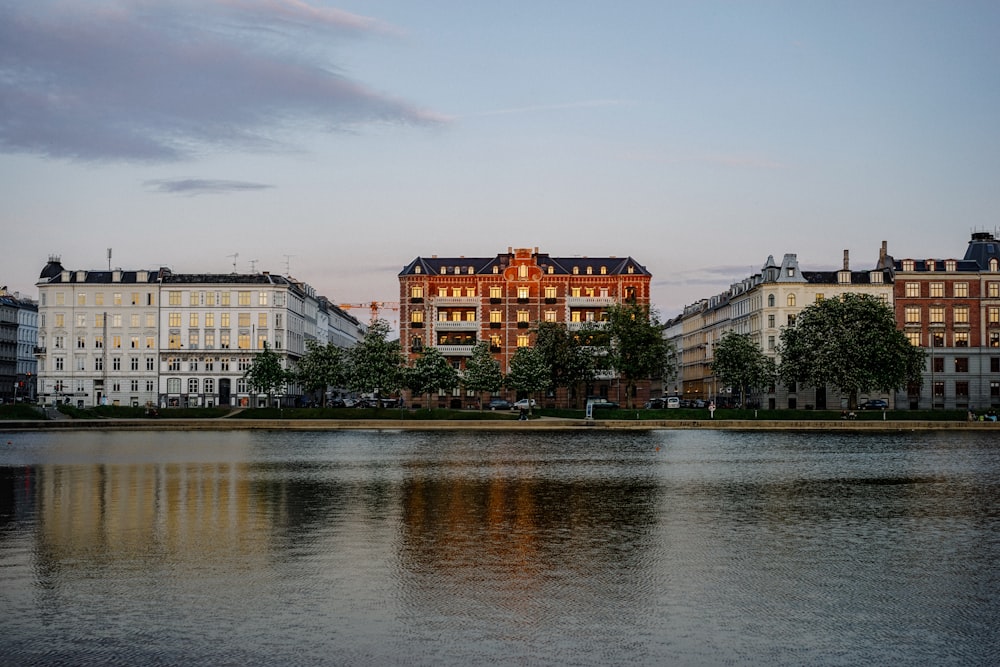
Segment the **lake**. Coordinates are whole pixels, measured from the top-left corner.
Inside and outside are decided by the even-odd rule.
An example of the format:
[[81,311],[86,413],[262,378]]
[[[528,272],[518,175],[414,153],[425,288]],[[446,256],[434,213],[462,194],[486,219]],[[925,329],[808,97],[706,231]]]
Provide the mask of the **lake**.
[[483,665],[717,665],[1000,664],[1000,439],[992,432],[830,433],[687,431],[494,433],[365,431],[75,432],[0,433],[0,663],[22,665]]

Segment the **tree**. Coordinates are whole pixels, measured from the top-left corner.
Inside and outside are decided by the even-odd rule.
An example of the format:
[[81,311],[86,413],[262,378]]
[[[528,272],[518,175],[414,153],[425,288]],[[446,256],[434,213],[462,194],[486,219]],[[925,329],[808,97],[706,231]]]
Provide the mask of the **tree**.
[[431,404],[430,394],[439,389],[451,390],[459,384],[458,372],[436,347],[425,347],[421,355],[415,360],[414,366],[406,371],[404,383],[414,394],[419,395],[427,394],[427,407],[430,408]]
[[568,330],[565,324],[554,322],[540,322],[536,331],[535,349],[539,351],[546,365],[550,368],[551,376],[550,386],[567,388],[592,381],[596,375],[596,362],[598,358],[590,348],[584,346],[584,342],[589,340],[590,336],[575,335]]
[[268,397],[268,406],[271,407],[273,394],[282,388],[291,378],[291,373],[282,367],[280,358],[268,345],[265,340],[263,353],[258,354],[242,377],[247,380],[251,389],[259,393],[265,393]]
[[332,343],[322,344],[314,340],[308,340],[306,344],[307,352],[298,361],[295,373],[295,378],[308,393],[320,391],[322,404],[325,408],[327,389],[331,387],[344,387],[347,383],[347,374],[346,351]]
[[472,355],[466,362],[466,368],[462,378],[466,389],[475,392],[479,395],[479,405],[482,410],[482,399],[481,395],[483,392],[496,393],[503,385],[503,373],[499,362],[490,353],[488,345],[485,341],[481,341],[474,346]]
[[765,388],[773,382],[776,373],[773,359],[764,353],[749,335],[728,331],[722,335],[713,352],[712,370],[723,384],[738,389],[740,405],[745,405],[748,392]]
[[637,382],[642,379],[661,378],[666,382],[673,378],[675,370],[673,345],[663,337],[662,326],[655,311],[644,305],[629,303],[609,306],[607,331],[609,338],[608,362],[624,381],[626,390],[626,407],[631,408],[633,395]]
[[389,323],[381,318],[371,323],[362,340],[351,348],[348,356],[350,368],[348,385],[353,391],[388,395],[399,391],[402,385],[405,364],[399,340],[389,341],[387,338],[390,331]]
[[840,297],[821,300],[803,309],[793,324],[783,330],[778,350],[780,358],[779,375],[784,383],[798,382],[816,387],[831,386],[848,395],[850,409],[857,408],[858,393],[876,390],[887,393],[899,389],[909,382],[919,381],[924,364],[924,352],[911,344],[897,326],[892,308],[874,296],[848,293]]
[[[551,386],[551,370],[546,363],[542,355],[537,349],[530,347],[519,347],[511,358],[510,365],[510,370],[506,378],[506,383],[517,392],[526,392],[530,400],[532,393],[544,390]],[[531,403],[529,399],[529,412]]]

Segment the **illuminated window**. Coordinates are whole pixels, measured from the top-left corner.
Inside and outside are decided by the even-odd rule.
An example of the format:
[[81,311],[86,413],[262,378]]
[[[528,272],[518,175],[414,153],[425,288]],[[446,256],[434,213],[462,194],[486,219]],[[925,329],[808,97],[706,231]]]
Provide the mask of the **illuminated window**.
[[529,299],[529,287],[518,287],[517,294],[517,299]]
[[259,328],[266,329],[268,325],[268,312],[258,312],[258,321],[257,325]]
[[929,285],[930,291],[929,293],[931,298],[944,298],[944,283],[940,282],[934,282]]
[[502,312],[498,310],[491,310],[490,313],[490,323],[502,323]]
[[929,322],[933,324],[940,324],[944,323],[944,306],[931,306],[929,309]]
[[168,341],[168,349],[181,349],[181,338],[179,334],[169,334]]
[[529,311],[523,310],[519,310],[521,311],[517,311],[517,322],[529,322]]
[[544,297],[547,299],[553,299],[557,298],[557,288],[553,286],[548,286],[544,288]]
[[246,312],[239,312],[238,315],[238,326],[244,328],[248,328],[250,325],[250,313]]
[[80,306],[85,306],[86,304],[86,294],[84,293],[79,293],[77,296],[77,305]]
[[1000,306],[990,306],[987,310],[988,322],[991,324],[1000,324]]
[[502,287],[498,286],[491,286],[489,289],[489,297],[492,299],[502,299]]
[[919,306],[906,306],[904,312],[904,321],[908,324],[913,324],[920,323],[921,319],[921,311]]
[[244,349],[242,350],[250,349],[250,338],[249,334],[239,334],[237,344],[239,349]]
[[969,284],[966,282],[957,282],[953,284],[954,293],[954,297],[959,298],[967,298],[969,295]]
[[517,336],[517,347],[529,347],[529,336],[523,334]]
[[238,305],[243,306],[249,306],[251,303],[251,293],[248,291],[238,291]]
[[905,285],[905,296],[909,298],[918,298],[920,295],[920,282],[906,282]]
[[547,310],[544,314],[544,320],[547,322],[557,322],[557,315],[556,311],[552,310]]
[[921,345],[920,336],[920,332],[906,332],[906,337],[909,342],[912,346],[918,347]]
[[954,306],[954,324],[968,324],[969,320],[969,306]]
[[173,327],[181,327],[181,313],[177,312],[170,312],[168,315],[168,326]]
[[411,312],[411,317],[410,319],[411,323],[424,323],[424,312],[421,310],[415,310]]
[[267,296],[267,292],[261,291],[258,295],[258,306],[267,306],[268,300]]
[[173,306],[178,306],[182,305],[181,300],[181,291],[168,291],[168,305]]
[[195,312],[191,312],[189,316],[189,327],[199,327],[199,315]]
[[410,293],[411,298],[423,298],[424,291],[422,286],[412,286],[411,289],[411,295]]
[[789,307],[794,307],[796,304],[796,294],[788,294],[786,298],[786,305]]
[[954,347],[969,347],[969,332],[954,332]]

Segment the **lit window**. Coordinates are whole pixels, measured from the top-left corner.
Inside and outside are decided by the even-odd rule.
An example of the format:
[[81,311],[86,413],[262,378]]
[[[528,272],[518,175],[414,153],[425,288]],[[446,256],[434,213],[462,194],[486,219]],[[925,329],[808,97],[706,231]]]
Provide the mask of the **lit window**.
[[968,347],[969,343],[969,332],[954,332],[954,347]]
[[529,287],[518,287],[518,299],[529,299]]
[[411,289],[411,298],[423,298],[423,286],[412,286]]
[[796,295],[794,294],[788,294],[786,300],[786,305],[789,307],[794,307],[796,304]]
[[987,308],[988,322],[991,324],[1000,324],[1000,307],[996,306],[991,306]]
[[966,282],[957,282],[953,284],[954,293],[954,297],[959,298],[967,298],[969,295],[969,284]]
[[930,298],[944,298],[944,283],[940,282],[930,283]]
[[921,345],[919,332],[907,332],[906,337],[909,342],[913,346],[918,347]]
[[918,298],[920,295],[920,283],[916,282],[906,282],[905,285],[905,296],[909,298]]
[[529,311],[517,311],[517,322],[529,322]]
[[268,301],[267,296],[267,292],[261,291],[258,295],[258,306],[266,306]]
[[529,335],[517,335],[517,347],[529,347]]
[[168,305],[173,306],[181,306],[181,291],[169,291],[168,294]]
[[553,286],[547,286],[544,290],[544,295],[546,299],[555,299],[557,296],[557,288]]
[[498,323],[502,322],[502,312],[498,310],[492,310],[490,313],[490,323]]
[[251,295],[249,291],[238,291],[238,305],[243,306],[249,306],[251,303]]
[[969,306],[954,306],[954,322],[957,324],[968,324],[969,320]]
[[248,328],[250,325],[250,313],[246,312],[238,313],[238,326],[244,328]]
[[929,322],[933,324],[940,324],[944,323],[944,306],[933,306],[929,308]]
[[920,323],[921,319],[921,311],[919,306],[906,306],[904,312],[905,323],[912,324]]

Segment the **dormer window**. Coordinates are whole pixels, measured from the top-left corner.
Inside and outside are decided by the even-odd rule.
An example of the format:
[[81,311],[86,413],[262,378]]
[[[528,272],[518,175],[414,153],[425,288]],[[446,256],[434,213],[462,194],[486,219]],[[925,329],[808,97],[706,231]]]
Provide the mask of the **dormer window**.
[[578,275],[579,273],[579,268],[578,266],[574,266],[572,272],[574,275]]
[[957,265],[955,260],[946,260],[945,265],[945,271],[952,272],[956,271]]
[[527,278],[528,274],[528,267],[525,263],[518,266],[518,277],[524,279],[522,278]]
[[602,275],[606,275],[607,273],[607,267],[605,266],[601,266],[600,269],[600,274]]
[[588,275],[592,275],[593,273],[593,267],[591,266],[587,266],[586,269],[586,274]]
[[927,271],[931,271],[932,272],[936,270],[936,265],[935,260],[931,259],[927,260],[926,260],[925,264]]
[[474,267],[472,266],[470,266],[467,268],[467,272],[469,275],[473,275],[474,273]]
[[416,274],[420,274],[421,272],[421,267],[420,265],[416,265],[414,268],[414,273]]
[[789,277],[794,277],[795,275],[795,267],[792,266],[788,266],[786,270],[786,275]]
[[634,267],[631,265],[629,265],[627,269],[627,273],[629,274],[633,274],[634,272]]
[[993,257],[995,258],[990,258],[989,263],[989,270],[992,272],[997,272],[1000,268],[1000,259]]
[[915,264],[914,260],[907,259],[902,261],[902,270],[909,272],[914,271]]

